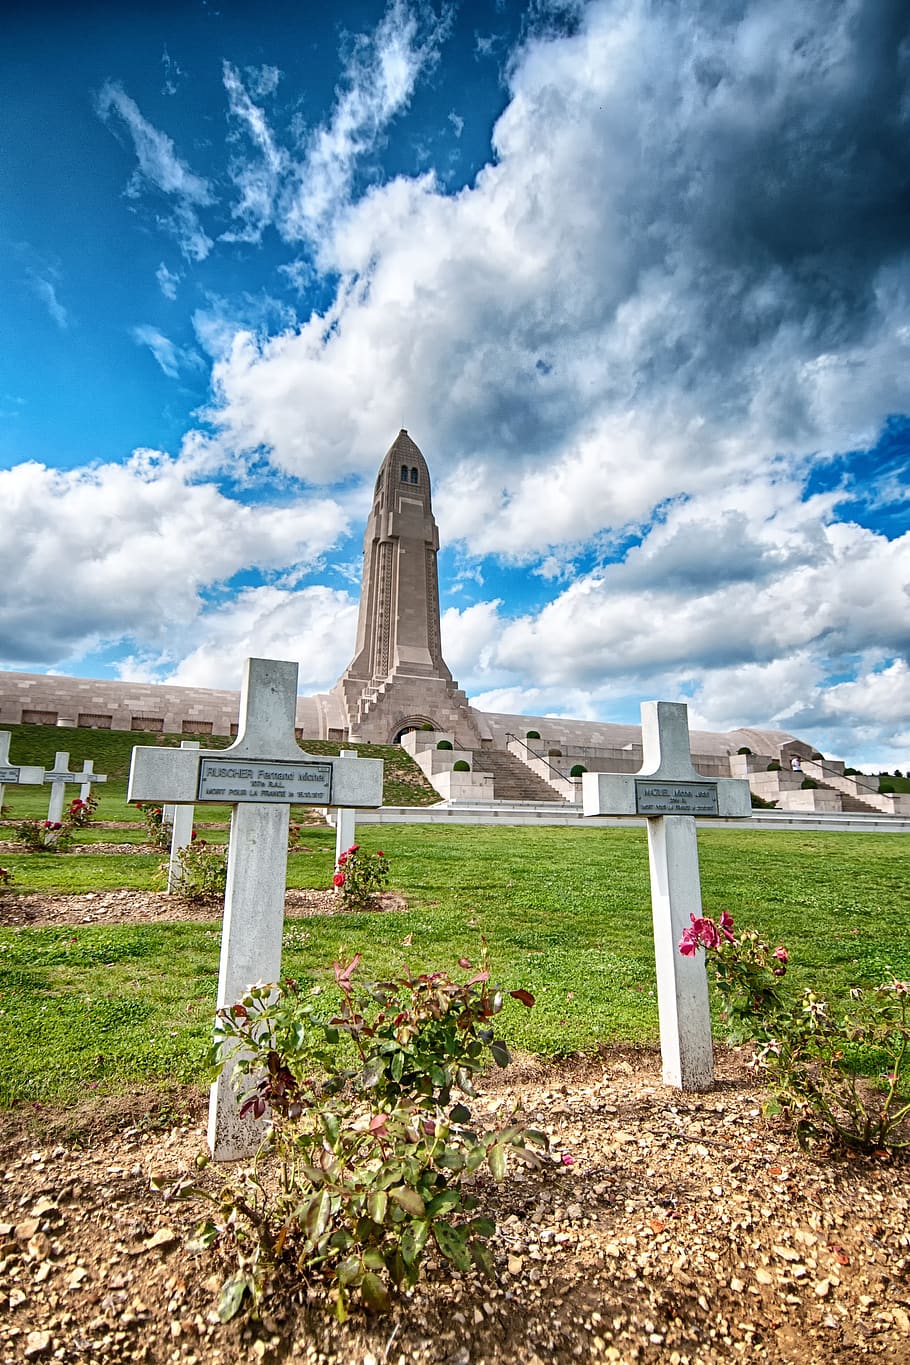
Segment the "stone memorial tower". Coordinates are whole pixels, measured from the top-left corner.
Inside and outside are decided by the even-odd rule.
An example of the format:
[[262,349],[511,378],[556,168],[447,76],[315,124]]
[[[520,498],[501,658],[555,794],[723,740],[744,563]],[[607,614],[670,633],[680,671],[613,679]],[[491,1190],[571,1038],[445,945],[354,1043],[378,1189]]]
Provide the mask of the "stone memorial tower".
[[379,470],[364,540],[363,572],[355,655],[335,689],[343,703],[350,738],[381,743],[395,742],[405,730],[427,726],[454,734],[462,747],[479,747],[480,741],[473,714],[442,658],[437,570],[438,530],[432,511],[430,481],[426,460],[405,429],[401,431],[388,451]]

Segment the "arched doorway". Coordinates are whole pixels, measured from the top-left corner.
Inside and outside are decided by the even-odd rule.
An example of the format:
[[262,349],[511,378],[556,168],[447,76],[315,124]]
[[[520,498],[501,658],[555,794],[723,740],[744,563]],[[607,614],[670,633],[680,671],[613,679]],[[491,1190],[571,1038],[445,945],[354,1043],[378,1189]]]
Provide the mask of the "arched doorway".
[[399,721],[395,731],[394,736],[390,742],[396,744],[400,744],[404,735],[415,731],[434,732],[437,728],[435,724],[426,717],[412,717],[405,720]]

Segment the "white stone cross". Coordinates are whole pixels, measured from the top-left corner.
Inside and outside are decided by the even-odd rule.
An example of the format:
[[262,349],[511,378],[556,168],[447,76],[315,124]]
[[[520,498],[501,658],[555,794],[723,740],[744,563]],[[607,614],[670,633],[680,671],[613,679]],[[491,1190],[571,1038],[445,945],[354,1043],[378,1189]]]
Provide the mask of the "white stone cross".
[[[278,982],[280,976],[290,805],[374,807],[382,804],[382,761],[346,754],[337,758],[315,758],[301,750],[295,738],[297,663],[248,658],[241,691],[239,736],[233,745],[219,751],[136,747],[133,751],[127,799],[185,804],[216,803],[232,805],[217,1009],[235,1004],[252,985]],[[255,1155],[263,1135],[264,1121],[240,1117],[237,1095],[231,1084],[231,1066],[224,1067],[210,1094],[208,1140],[215,1160],[234,1160]]]
[[82,772],[69,772],[69,752],[59,750],[55,755],[55,761],[53,770],[45,772],[44,783],[51,783],[51,790],[47,818],[49,822],[60,822],[62,818],[66,784],[79,783],[82,790],[90,790],[91,783],[103,783],[107,781],[106,775],[93,773],[93,760],[84,761]]
[[[336,831],[336,841],[335,860],[337,865],[339,857],[351,847],[356,841],[356,823],[357,811],[353,808],[339,808],[336,813],[335,827]],[[356,750],[347,750],[341,749],[341,756],[351,755],[356,756]]]
[[[181,850],[192,842],[192,836],[195,814],[195,805],[180,804],[167,806],[163,813],[163,820],[171,825],[171,843],[168,868],[167,892],[172,893],[179,877],[180,869],[179,855]],[[180,748],[198,750],[200,746],[199,741],[183,740]]]
[[690,753],[687,708],[684,703],[650,702],[641,705],[643,762],[638,774],[586,773],[582,776],[584,815],[644,816],[647,820],[661,1048],[664,1084],[686,1091],[702,1091],[713,1086],[713,1055],[706,969],[703,953],[684,958],[677,949],[684,930],[702,913],[695,816],[744,818],[752,813],[748,782],[732,778],[706,778],[693,767]]
[[86,802],[91,795],[92,783],[98,781],[103,782],[107,780],[106,778],[95,774],[93,770],[93,760],[85,759],[83,765],[83,773],[81,774],[85,779],[80,788],[79,798]]
[[42,785],[44,780],[44,768],[37,766],[12,765],[9,761],[9,750],[11,735],[9,731],[0,731],[0,808],[3,804],[5,785]]

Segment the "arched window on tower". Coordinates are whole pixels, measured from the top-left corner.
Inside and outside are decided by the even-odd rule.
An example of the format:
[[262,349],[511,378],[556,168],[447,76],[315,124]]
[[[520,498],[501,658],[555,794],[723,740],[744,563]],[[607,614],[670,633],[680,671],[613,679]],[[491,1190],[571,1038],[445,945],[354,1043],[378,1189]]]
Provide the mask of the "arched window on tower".
[[418,471],[416,467],[412,467],[410,471],[410,480],[411,484],[418,484]]

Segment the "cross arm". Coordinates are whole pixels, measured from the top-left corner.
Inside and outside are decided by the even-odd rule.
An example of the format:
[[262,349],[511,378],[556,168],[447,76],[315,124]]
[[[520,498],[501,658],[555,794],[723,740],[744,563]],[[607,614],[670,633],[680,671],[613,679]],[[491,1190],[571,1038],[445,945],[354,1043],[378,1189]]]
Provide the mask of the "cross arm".
[[161,748],[148,746],[133,747],[126,801],[151,801],[181,804],[194,804],[197,792],[200,751]]
[[0,764],[0,785],[8,783],[12,785],[42,785],[45,780],[45,768],[32,765],[6,764]]
[[383,761],[379,759],[359,758],[355,755],[344,754],[330,760],[333,765],[332,806],[359,808],[377,807],[382,805],[383,791]]

